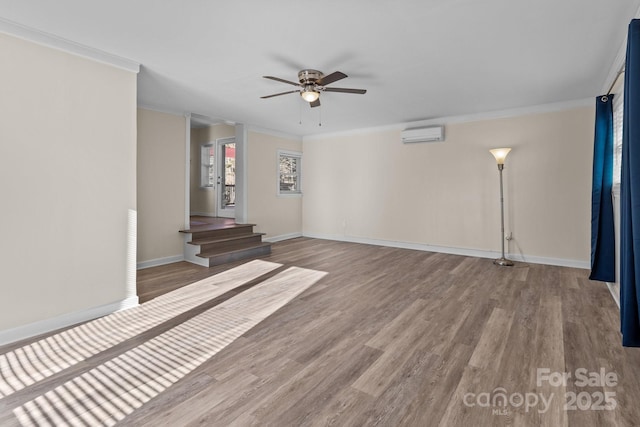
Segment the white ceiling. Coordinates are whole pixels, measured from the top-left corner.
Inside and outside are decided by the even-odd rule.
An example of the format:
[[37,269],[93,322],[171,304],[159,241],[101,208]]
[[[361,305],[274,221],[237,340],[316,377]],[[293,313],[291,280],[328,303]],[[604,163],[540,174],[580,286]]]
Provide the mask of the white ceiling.
[[[615,1],[595,0],[403,0],[321,0],[244,0],[232,1],[210,0],[91,0],[0,0],[0,17],[141,63],[137,95],[140,105],[176,112],[190,112],[213,119],[239,122],[300,136],[576,100],[599,95],[627,31],[627,26],[640,7],[640,0]],[[322,93],[322,107],[311,109],[296,93],[264,100],[259,97],[296,88],[260,77],[266,74],[296,81],[299,69],[314,68],[327,73],[339,70],[350,76],[332,86],[368,89],[367,95]]]

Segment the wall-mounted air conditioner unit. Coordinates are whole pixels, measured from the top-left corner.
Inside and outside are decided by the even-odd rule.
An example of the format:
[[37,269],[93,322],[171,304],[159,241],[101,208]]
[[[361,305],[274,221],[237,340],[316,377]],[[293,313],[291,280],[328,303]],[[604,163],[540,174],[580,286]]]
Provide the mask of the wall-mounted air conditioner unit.
[[428,127],[409,129],[405,130],[401,132],[402,143],[406,143],[435,142],[444,140],[444,126],[432,126]]

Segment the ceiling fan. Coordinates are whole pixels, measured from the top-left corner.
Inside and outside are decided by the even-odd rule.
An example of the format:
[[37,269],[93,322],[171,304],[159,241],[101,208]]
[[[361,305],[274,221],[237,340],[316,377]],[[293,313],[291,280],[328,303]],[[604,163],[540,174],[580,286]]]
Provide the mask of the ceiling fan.
[[321,92],[334,92],[358,94],[365,94],[367,90],[361,89],[354,89],[326,87],[330,84],[347,77],[347,75],[339,71],[337,71],[325,76],[321,71],[310,69],[300,70],[298,74],[299,83],[294,82],[271,76],[262,76],[265,78],[293,85],[298,87],[298,89],[261,97],[263,99],[269,98],[282,95],[299,92],[302,98],[309,103],[311,108],[320,106],[320,102],[319,97]]

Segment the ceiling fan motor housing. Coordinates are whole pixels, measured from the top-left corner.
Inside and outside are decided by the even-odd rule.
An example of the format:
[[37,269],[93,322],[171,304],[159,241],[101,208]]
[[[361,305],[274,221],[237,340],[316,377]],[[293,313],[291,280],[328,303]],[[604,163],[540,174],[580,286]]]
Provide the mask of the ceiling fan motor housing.
[[303,85],[314,84],[321,79],[324,75],[323,73],[317,70],[309,69],[305,69],[298,73],[299,82]]

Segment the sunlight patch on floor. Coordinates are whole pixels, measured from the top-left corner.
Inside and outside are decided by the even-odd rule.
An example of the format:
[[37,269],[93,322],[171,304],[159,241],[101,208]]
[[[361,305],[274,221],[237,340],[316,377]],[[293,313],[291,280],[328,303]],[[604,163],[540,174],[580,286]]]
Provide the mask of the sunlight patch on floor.
[[259,260],[255,260],[173,291],[138,306],[97,319],[30,344],[0,356],[0,399],[57,373],[167,321],[209,300],[247,283],[282,266],[280,264]]
[[156,396],[199,366],[243,334],[293,299],[328,273],[295,267],[290,267],[284,271],[173,328],[103,364],[51,390],[15,409],[14,413],[23,426],[61,425],[113,425]]

